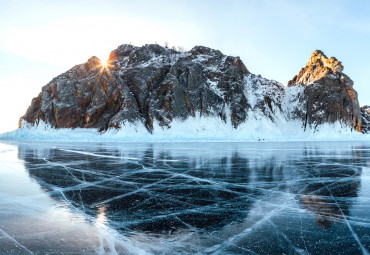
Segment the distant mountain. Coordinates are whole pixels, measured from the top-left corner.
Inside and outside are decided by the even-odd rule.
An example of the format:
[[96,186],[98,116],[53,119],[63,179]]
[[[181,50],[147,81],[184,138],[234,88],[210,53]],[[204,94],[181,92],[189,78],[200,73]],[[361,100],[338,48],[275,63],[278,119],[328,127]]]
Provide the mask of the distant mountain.
[[19,126],[36,125],[43,122],[55,128],[95,128],[102,132],[110,128],[123,129],[128,125],[144,125],[149,133],[153,133],[157,129],[174,129],[173,124],[191,119],[202,120],[216,119],[220,123],[229,123],[235,130],[242,124],[248,130],[249,123],[258,121],[279,128],[279,123],[292,121],[299,122],[302,129],[319,129],[323,123],[340,123],[343,127],[363,132],[369,132],[369,108],[360,108],[352,80],[344,74],[342,63],[333,57],[327,58],[322,51],[315,51],[304,69],[285,86],[278,82],[250,73],[239,57],[226,56],[219,51],[198,45],[187,52],[181,52],[154,44],[138,47],[125,44],[120,46],[110,54],[108,65],[104,66],[97,57],[92,57],[84,64],[77,65],[65,73],[61,74],[43,87],[41,92],[32,102],[25,115],[20,118]]

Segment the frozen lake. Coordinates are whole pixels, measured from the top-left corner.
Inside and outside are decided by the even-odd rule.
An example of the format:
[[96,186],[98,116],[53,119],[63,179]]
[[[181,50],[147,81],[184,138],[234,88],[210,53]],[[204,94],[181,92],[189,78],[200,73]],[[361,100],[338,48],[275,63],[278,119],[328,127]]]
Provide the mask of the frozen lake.
[[156,254],[366,254],[370,251],[370,142],[208,143],[94,143],[0,142],[0,253],[31,254],[57,253]]

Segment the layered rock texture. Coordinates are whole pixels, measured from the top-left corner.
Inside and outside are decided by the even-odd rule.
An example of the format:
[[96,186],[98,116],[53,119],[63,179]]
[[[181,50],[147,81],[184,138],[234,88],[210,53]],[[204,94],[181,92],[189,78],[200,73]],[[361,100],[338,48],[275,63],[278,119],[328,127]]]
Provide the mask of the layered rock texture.
[[320,51],[315,51],[306,66],[301,72],[290,81],[287,87],[277,82],[250,73],[239,57],[226,56],[219,51],[198,45],[187,52],[180,52],[154,44],[137,47],[125,44],[120,46],[109,55],[108,65],[104,66],[98,58],[92,57],[85,64],[77,65],[65,73],[55,78],[44,87],[38,97],[34,98],[26,113],[20,120],[20,127],[24,122],[36,125],[42,121],[56,128],[96,128],[102,131],[112,128],[121,128],[128,124],[143,123],[150,134],[155,127],[164,129],[171,128],[171,123],[175,120],[184,120],[197,116],[218,118],[225,122],[229,122],[234,128],[253,119],[265,119],[275,124],[293,119],[301,120],[303,128],[311,127],[316,128],[322,124],[339,121],[345,126],[361,131],[361,111],[351,79],[342,73],[343,69],[341,62],[334,58],[328,58]]

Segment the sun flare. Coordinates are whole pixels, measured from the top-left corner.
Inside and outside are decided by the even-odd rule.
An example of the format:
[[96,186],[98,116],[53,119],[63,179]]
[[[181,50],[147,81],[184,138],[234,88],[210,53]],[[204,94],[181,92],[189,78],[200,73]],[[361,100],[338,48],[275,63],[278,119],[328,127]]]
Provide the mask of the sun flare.
[[106,61],[102,61],[102,63],[103,67],[107,67],[109,63],[108,64],[108,60],[104,60]]

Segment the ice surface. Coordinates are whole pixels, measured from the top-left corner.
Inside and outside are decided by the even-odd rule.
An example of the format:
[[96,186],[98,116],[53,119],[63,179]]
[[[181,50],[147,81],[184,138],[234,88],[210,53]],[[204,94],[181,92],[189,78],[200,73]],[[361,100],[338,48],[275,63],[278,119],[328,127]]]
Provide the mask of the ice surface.
[[368,254],[370,247],[370,142],[212,143],[112,143],[0,142],[0,253],[37,254],[41,253],[158,254]]

